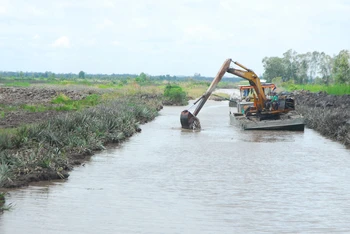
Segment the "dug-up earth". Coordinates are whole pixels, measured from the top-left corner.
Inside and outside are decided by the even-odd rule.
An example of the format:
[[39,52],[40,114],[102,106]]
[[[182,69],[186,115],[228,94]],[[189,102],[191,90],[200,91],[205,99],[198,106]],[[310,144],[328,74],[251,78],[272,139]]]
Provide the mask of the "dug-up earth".
[[306,126],[313,129],[317,131],[326,137],[337,141],[349,147],[350,147],[350,95],[329,95],[325,92],[313,93],[306,91],[299,91],[293,93],[296,101],[296,109],[305,117],[306,121]]
[[99,92],[96,90],[91,89],[87,90],[86,89],[60,88],[54,88],[48,87],[44,88],[32,87],[26,88],[4,87],[0,87],[0,128],[10,128],[17,127],[23,124],[28,124],[38,122],[49,118],[57,115],[58,111],[32,112],[27,111],[15,108],[25,104],[30,105],[30,104],[35,105],[39,104],[46,105],[51,105],[50,102],[60,94],[63,94],[73,100],[80,100],[91,94]]

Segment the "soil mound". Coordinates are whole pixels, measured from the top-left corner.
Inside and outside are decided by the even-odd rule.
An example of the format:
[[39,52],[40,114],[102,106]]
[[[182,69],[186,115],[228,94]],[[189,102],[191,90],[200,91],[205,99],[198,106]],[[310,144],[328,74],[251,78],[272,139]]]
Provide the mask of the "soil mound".
[[314,129],[319,132],[323,135],[327,137],[340,142],[349,147],[350,147],[350,95],[343,95],[339,96],[333,95],[329,95],[325,92],[313,93],[306,91],[301,91],[297,92],[294,92],[295,99],[297,104],[296,107],[299,112],[304,115],[306,122],[307,127]]
[[37,87],[23,88],[0,87],[0,104],[12,105],[31,104],[36,104],[41,103],[39,104],[49,103],[52,99],[56,97],[60,94],[63,94],[73,100],[80,100],[84,98],[88,95],[94,93],[92,90],[79,90],[79,91],[71,89],[59,88],[35,88]]
[[339,96],[335,95],[328,95],[326,92],[312,93],[308,91],[301,91],[293,93],[295,96],[299,105],[308,106],[308,107],[329,108],[342,108],[346,110],[346,111],[350,109],[350,95],[343,95]]

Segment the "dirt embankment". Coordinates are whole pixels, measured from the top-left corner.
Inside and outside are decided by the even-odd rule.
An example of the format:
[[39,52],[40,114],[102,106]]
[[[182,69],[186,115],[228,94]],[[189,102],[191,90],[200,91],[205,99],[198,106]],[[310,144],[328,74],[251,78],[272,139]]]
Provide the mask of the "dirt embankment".
[[18,107],[25,104],[28,105],[44,105],[48,106],[52,100],[60,94],[64,94],[72,100],[80,100],[84,98],[89,95],[97,92],[97,90],[78,90],[63,88],[20,88],[0,87],[0,113],[4,113],[0,118],[0,128],[7,128],[16,127],[23,124],[28,124],[33,123],[53,117],[57,115],[57,111],[32,112],[26,111]]
[[14,105],[27,104],[50,103],[51,100],[60,94],[64,94],[73,100],[79,100],[85,97],[90,94],[95,92],[91,90],[86,91],[84,90],[79,90],[79,91],[71,89],[58,88],[52,89],[54,88],[37,88],[33,87],[27,88],[18,88],[4,87],[0,87],[0,104],[7,104]]
[[307,127],[314,129],[319,132],[324,136],[340,142],[350,148],[350,95],[341,95],[343,96],[329,95],[325,92],[313,93],[306,91],[299,91],[294,93],[297,105],[296,104],[297,111],[304,115],[306,119],[306,123]]
[[[155,115],[152,110],[159,111],[162,107],[159,96],[145,94],[129,98],[125,98],[118,103],[118,99],[110,109],[102,104],[100,109],[104,111],[103,117],[109,114],[107,119],[111,125],[109,131],[103,132],[107,137],[99,140],[97,135],[87,133],[80,129],[72,132],[86,136],[86,141],[92,142],[100,147],[96,147],[91,143],[73,149],[62,146],[64,153],[55,151],[50,145],[54,145],[55,142],[47,142],[37,149],[29,146],[21,147],[17,148],[13,146],[6,148],[0,152],[0,156],[10,161],[11,166],[7,168],[16,168],[10,174],[16,175],[4,183],[4,187],[18,187],[28,185],[29,182],[65,178],[69,177],[69,172],[75,165],[79,165],[89,159],[92,154],[100,148],[110,147],[121,142],[133,134],[142,130],[136,126],[151,120]],[[52,105],[51,101],[60,94],[64,94],[72,100],[80,100],[94,93],[105,93],[106,91],[97,90],[46,88],[8,88],[0,87],[0,128],[10,128],[32,123],[40,123],[58,116],[65,117],[66,124],[74,118],[74,112],[51,111],[37,112],[30,112],[20,107],[24,104],[43,105]],[[54,130],[50,129],[42,129],[40,137],[45,135],[46,138],[55,139],[59,136],[69,137]],[[19,160],[23,161],[23,167],[16,166],[12,166],[10,158],[18,153]],[[80,135],[69,138],[73,145],[81,143],[79,139]],[[97,106],[85,111],[90,113],[102,113]],[[5,130],[5,137],[0,138],[9,142],[14,138],[7,136]],[[33,155],[39,159],[31,160],[29,155]],[[141,103],[142,108],[137,109],[136,103]],[[123,115],[117,116],[121,113],[129,113],[126,117]],[[132,104],[133,108],[128,108],[128,104]],[[99,126],[104,123],[100,122],[96,124]],[[138,100],[134,105],[132,100]],[[61,160],[60,156],[67,156]],[[119,122],[125,122],[125,126]],[[62,138],[59,143],[63,144]],[[3,145],[7,145],[4,140]],[[97,121],[97,117],[93,119]],[[36,147],[34,143],[32,147]],[[104,147],[99,146],[105,144]],[[36,165],[40,161],[40,165]],[[0,172],[0,180],[2,176]]]

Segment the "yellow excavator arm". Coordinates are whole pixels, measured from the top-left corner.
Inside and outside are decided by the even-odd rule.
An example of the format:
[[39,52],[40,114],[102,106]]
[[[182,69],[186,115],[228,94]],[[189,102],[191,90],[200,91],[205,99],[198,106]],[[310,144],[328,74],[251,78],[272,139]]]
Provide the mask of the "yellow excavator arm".
[[[269,110],[265,108],[265,105],[267,100],[259,78],[252,70],[247,68],[241,64],[237,62],[233,62],[232,59],[227,59],[225,61],[208,89],[195,103],[200,102],[193,113],[193,114],[186,110],[182,111],[180,117],[180,121],[183,128],[187,129],[191,129],[200,128],[199,119],[196,117],[199,112],[226,72],[233,74],[249,81],[250,85],[255,89],[256,97],[254,94],[254,106],[247,111],[246,115],[257,115],[263,118],[269,118],[280,115],[282,113],[286,113],[294,108],[294,100],[291,103],[292,108],[288,108],[282,107],[277,110]],[[230,67],[231,62],[243,69],[243,70],[232,68]]]
[[253,86],[257,96],[257,99],[255,96],[254,101],[255,105],[258,111],[262,111],[264,109],[264,105],[266,100],[266,97],[263,89],[262,88],[259,77],[250,69],[247,68],[241,64],[237,62],[232,62],[235,64],[240,67],[244,69],[244,70],[237,69],[233,68],[229,68],[228,67],[227,72],[240,77],[249,81],[250,85]]
[[182,111],[180,117],[180,121],[183,129],[191,129],[200,128],[200,123],[198,118],[196,117],[199,112],[202,108],[210,96],[211,94],[215,89],[217,85],[221,80],[224,75],[229,68],[230,64],[233,61],[230,59],[226,59],[216,76],[207,90],[194,104],[199,103],[196,108],[192,115],[192,113],[191,113],[187,110]]

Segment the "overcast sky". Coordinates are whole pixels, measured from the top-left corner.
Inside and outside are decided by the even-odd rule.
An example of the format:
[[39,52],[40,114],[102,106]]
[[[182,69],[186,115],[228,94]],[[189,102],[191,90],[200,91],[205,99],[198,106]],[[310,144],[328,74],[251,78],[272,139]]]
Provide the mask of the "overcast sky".
[[174,75],[191,75],[198,73],[207,76],[215,76],[225,59],[230,58],[243,64],[252,69],[259,75],[263,73],[262,59],[266,56],[280,56],[290,48],[300,53],[311,51],[323,51],[331,55],[337,54],[342,49],[350,49],[350,1],[345,0],[213,0],[32,0],[0,0],[0,71],[51,71],[57,73],[67,72],[77,73],[82,70],[88,73],[131,73],[136,74],[143,72],[153,75],[167,74]]

